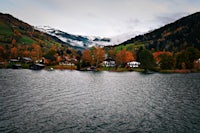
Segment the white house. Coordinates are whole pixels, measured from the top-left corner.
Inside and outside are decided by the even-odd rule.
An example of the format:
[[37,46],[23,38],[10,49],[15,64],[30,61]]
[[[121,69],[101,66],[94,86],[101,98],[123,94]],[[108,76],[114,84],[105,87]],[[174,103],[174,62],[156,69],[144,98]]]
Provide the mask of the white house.
[[200,63],[200,58],[196,60],[196,63]]
[[116,65],[116,64],[115,60],[111,59],[112,58],[107,58],[107,59],[103,61],[102,65],[105,67],[115,67]]
[[130,61],[132,62],[128,62],[127,65],[131,68],[138,68],[140,64],[140,62],[134,61]]

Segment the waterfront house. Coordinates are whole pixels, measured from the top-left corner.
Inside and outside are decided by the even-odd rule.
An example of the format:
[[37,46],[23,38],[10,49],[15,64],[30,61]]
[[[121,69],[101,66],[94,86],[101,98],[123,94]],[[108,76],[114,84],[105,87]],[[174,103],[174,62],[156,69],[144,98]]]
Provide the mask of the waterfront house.
[[32,62],[32,59],[28,57],[23,57],[22,60],[24,63],[28,63],[27,64]]
[[66,56],[66,58],[65,56],[63,60],[59,62],[59,65],[70,66],[75,66],[75,63],[77,63],[77,59],[74,57],[70,58]]
[[107,58],[107,59],[103,61],[102,66],[107,67],[115,67],[116,65],[116,64],[115,60],[111,59],[112,58]]
[[128,62],[127,65],[131,68],[138,68],[140,64],[140,62],[134,61],[130,61],[132,62]]
[[18,69],[22,67],[21,62],[20,64],[20,60],[16,59],[11,59],[10,58],[9,63],[13,69]]

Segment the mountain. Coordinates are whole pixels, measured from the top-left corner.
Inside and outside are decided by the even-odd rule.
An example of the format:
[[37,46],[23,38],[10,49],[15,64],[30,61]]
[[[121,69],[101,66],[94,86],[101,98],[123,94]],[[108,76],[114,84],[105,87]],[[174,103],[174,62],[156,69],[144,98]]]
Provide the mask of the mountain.
[[[40,31],[39,31],[32,26],[16,18],[9,14],[6,14],[0,13],[0,42],[3,43],[11,43],[14,38],[17,42],[17,43],[26,44],[38,43],[42,43],[42,42],[47,44],[54,44],[58,45],[65,43],[55,37]],[[67,44],[67,43],[64,44],[68,45]],[[68,46],[70,46],[69,44]]]
[[58,48],[68,49],[67,48],[73,49],[72,48],[71,46],[55,37],[45,33],[37,30],[32,26],[8,14],[6,14],[0,13],[0,60],[5,60],[11,58],[15,58],[19,56],[25,56],[38,58],[48,53],[48,51],[54,48],[55,52]]
[[89,48],[93,46],[103,46],[110,45],[111,43],[111,39],[109,38],[104,38],[92,36],[86,36],[76,35],[70,34],[60,30],[52,28],[48,26],[37,26],[39,27],[34,27],[38,30],[46,33],[52,36],[56,37],[62,41],[72,46],[76,47],[85,48]]
[[160,28],[146,34],[137,36],[126,41],[120,44],[121,45],[129,45],[144,44],[147,49],[159,51],[161,50],[161,51],[165,50],[166,51],[180,51],[190,46],[194,46],[194,47],[199,49],[200,51],[200,12],[198,12],[193,14],[182,18],[172,23],[166,25]]

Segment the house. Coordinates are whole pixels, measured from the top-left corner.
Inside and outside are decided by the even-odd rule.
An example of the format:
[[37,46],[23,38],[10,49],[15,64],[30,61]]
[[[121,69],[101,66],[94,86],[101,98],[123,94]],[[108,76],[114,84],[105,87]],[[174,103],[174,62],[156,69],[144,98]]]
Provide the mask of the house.
[[16,59],[10,59],[9,62],[12,68],[14,69],[18,69],[22,67],[21,63],[20,65],[20,60]]
[[60,62],[59,61],[59,65],[70,66],[75,66],[75,63],[77,63],[77,59],[74,57],[72,58],[66,57],[63,58],[65,59]]
[[132,62],[128,62],[127,65],[131,68],[138,68],[140,64],[140,62],[134,61],[130,61]]
[[27,64],[32,62],[32,59],[28,57],[22,57],[22,62],[27,63]]
[[200,63],[200,58],[196,60],[196,63]]
[[107,58],[107,59],[103,61],[102,66],[107,67],[115,67],[116,65],[116,64],[115,60],[111,59],[112,58]]

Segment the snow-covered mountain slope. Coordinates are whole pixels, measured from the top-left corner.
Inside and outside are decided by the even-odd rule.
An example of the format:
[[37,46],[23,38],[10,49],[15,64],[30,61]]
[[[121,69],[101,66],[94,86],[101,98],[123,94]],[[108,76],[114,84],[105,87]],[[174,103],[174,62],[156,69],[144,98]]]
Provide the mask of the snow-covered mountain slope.
[[64,32],[60,30],[55,29],[48,26],[42,26],[44,27],[39,26],[41,27],[34,27],[38,30],[44,32],[48,34],[56,37],[62,41],[69,44],[73,46],[79,47],[86,48],[99,45],[102,46],[111,45],[111,39],[109,38],[103,38],[92,36],[87,36],[75,35]]
[[57,29],[52,28],[48,26],[39,26],[34,28],[40,31],[44,32],[52,36],[56,37],[62,41],[72,46],[77,47],[85,48],[89,48],[93,46],[101,46],[116,45],[121,43],[135,36],[135,34],[126,34],[120,35],[110,38],[103,38],[95,36],[89,36],[75,35],[67,33]]

